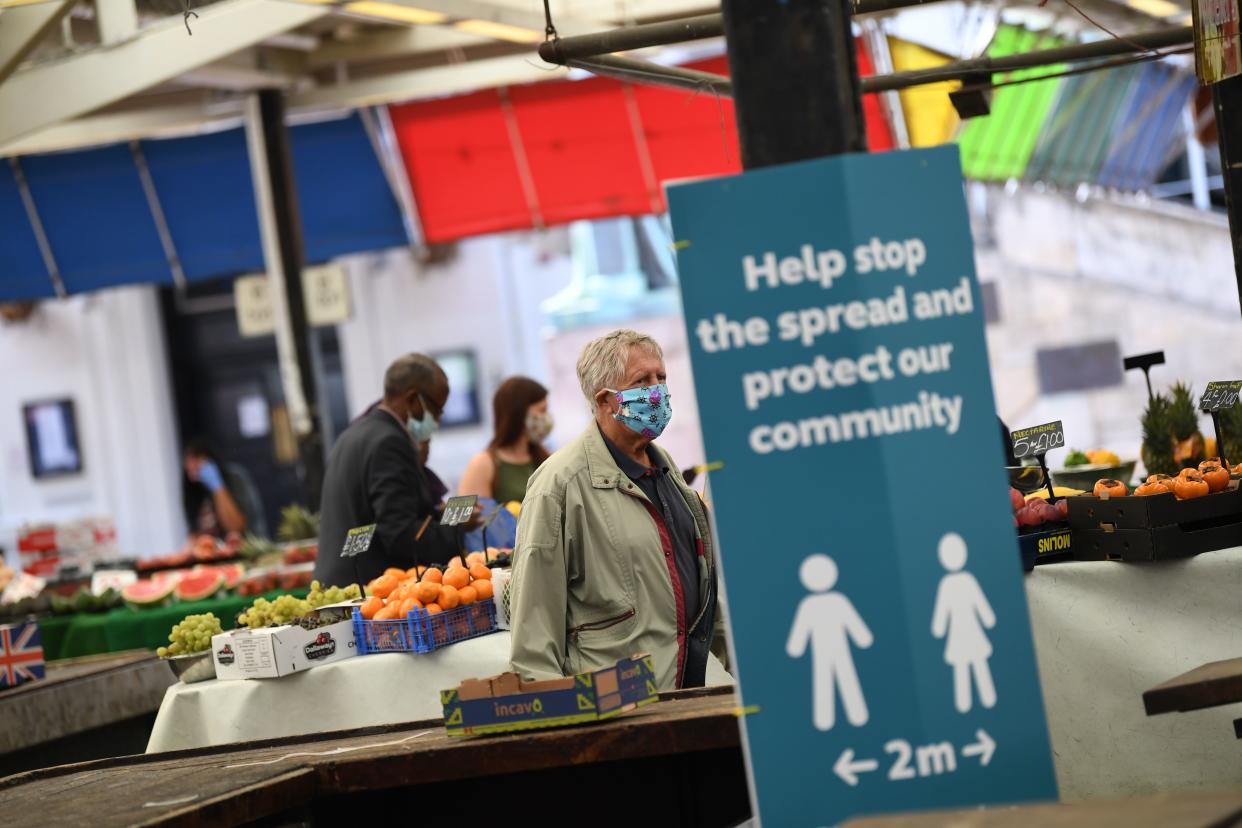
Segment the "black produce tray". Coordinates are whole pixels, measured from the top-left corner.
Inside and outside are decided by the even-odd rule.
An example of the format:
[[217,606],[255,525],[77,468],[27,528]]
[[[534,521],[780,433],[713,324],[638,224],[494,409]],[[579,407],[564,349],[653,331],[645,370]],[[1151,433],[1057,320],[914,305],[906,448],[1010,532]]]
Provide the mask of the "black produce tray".
[[1101,499],[1087,495],[1069,498],[1069,521],[1074,534],[1072,547],[1074,559],[1081,560],[1149,561],[1183,558],[1211,551],[1242,545],[1242,491],[1235,487],[1224,491],[1185,501],[1179,501],[1171,494]]
[[1073,553],[1076,560],[1154,561],[1190,557],[1198,554],[1242,545],[1242,521],[1215,525],[1206,525],[1199,528],[1188,528],[1180,526],[1168,526],[1149,529],[1105,531],[1101,530],[1074,531]]
[[1233,488],[1191,500],[1179,501],[1171,493],[1141,497],[1132,496],[1101,499],[1091,495],[1082,495],[1068,498],[1070,527],[1077,530],[1101,530],[1110,527],[1115,530],[1138,529],[1150,529],[1164,526],[1193,524],[1217,520],[1242,520],[1242,489]]
[[1070,528],[1063,522],[1044,525],[1049,528],[1037,527],[1033,532],[1028,528],[1027,533],[1018,535],[1023,570],[1029,572],[1037,565],[1055,561],[1072,559],[1072,536]]

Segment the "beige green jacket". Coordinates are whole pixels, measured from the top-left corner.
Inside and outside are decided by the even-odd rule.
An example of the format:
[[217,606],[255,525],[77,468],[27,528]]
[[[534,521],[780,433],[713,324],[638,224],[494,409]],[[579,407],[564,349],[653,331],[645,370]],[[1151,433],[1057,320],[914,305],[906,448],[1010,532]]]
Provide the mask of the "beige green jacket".
[[518,525],[510,600],[513,669],[529,680],[567,675],[608,666],[621,658],[644,652],[653,655],[660,690],[681,687],[686,676],[693,685],[699,662],[706,663],[708,647],[724,659],[723,612],[717,612],[715,547],[704,506],[697,493],[687,486],[666,453],[660,450],[695,520],[700,547],[698,588],[702,607],[699,619],[679,619],[681,602],[675,598],[675,568],[668,536],[645,494],[618,468],[594,422],[578,438],[546,460],[531,478]]

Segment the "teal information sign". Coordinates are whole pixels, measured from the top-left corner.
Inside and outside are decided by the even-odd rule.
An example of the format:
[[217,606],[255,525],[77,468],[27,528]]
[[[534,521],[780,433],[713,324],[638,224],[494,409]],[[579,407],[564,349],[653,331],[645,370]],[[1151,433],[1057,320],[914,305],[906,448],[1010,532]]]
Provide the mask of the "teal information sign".
[[863,813],[1055,799],[1056,788],[1007,486],[957,148],[833,157],[668,188],[692,362],[707,456],[725,464],[710,480],[742,702],[749,769],[760,817],[770,826],[826,826]]

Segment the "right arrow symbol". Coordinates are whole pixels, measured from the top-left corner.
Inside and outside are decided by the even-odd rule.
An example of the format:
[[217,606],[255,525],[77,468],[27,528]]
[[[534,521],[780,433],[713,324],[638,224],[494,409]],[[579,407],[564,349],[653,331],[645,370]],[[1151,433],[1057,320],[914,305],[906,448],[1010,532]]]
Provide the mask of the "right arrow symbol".
[[987,767],[995,751],[996,745],[993,739],[989,736],[985,730],[980,729],[976,731],[976,737],[978,741],[966,746],[962,750],[962,755],[967,757],[978,756],[980,757],[981,766]]
[[862,760],[855,762],[853,748],[847,748],[841,755],[834,765],[834,772],[848,785],[855,786],[859,783],[856,773],[874,771],[878,768],[878,762],[874,760]]

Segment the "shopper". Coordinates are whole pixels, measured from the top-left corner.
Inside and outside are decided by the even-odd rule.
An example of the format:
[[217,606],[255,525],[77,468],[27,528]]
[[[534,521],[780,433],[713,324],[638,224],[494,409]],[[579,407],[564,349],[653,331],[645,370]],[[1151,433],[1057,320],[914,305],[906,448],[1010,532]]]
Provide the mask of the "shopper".
[[661,348],[650,336],[622,329],[589,343],[580,356],[576,372],[595,419],[580,436],[550,457],[532,476],[518,526],[511,600],[513,669],[526,678],[543,678],[599,668],[636,653],[651,653],[660,689],[703,685],[709,650],[724,652],[717,609],[715,547],[702,501],[685,483],[669,455],[653,443],[670,420],[671,409]]
[[493,404],[494,420],[493,437],[487,448],[469,460],[457,494],[491,498],[500,503],[521,502],[525,497],[529,478],[549,455],[542,442],[551,433],[553,422],[548,410],[548,390],[535,380],[519,376],[506,379],[494,393]]
[[221,539],[232,533],[251,532],[266,537],[266,523],[259,495],[249,475],[243,467],[233,463],[222,464],[208,441],[201,436],[189,440],[183,451],[183,505],[189,533],[196,535],[210,535]]
[[[323,584],[341,585],[372,580],[389,567],[409,568],[417,564],[443,563],[461,552],[463,528],[440,526],[436,509],[437,503],[420,456],[420,444],[427,442],[436,430],[449,394],[448,377],[434,360],[422,354],[410,354],[397,359],[385,373],[383,402],[346,430],[337,441],[330,456],[322,492],[319,550],[314,576]],[[371,525],[377,526],[367,551],[353,558],[340,557],[349,529]]]

